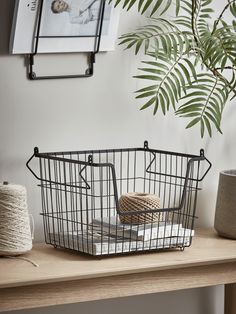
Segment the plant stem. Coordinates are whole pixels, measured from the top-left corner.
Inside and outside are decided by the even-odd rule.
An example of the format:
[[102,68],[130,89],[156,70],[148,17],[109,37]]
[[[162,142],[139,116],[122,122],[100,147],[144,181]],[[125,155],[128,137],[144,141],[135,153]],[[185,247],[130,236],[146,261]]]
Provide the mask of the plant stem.
[[[192,0],[192,15],[191,19],[192,23],[192,29],[194,37],[196,44],[200,40],[197,28],[197,20],[199,12],[199,10],[197,13],[197,2],[196,0]],[[195,18],[195,14],[196,12],[196,16]]]
[[[236,90],[232,87],[230,83],[216,68],[214,69],[210,68],[208,64],[204,61],[204,57],[202,52],[198,53],[200,54],[202,61],[202,62],[206,67],[214,76],[219,78],[220,79],[227,85],[230,90],[230,92],[233,92],[235,97],[236,95]],[[195,42],[197,46],[197,47],[201,48],[201,43],[199,37],[198,35],[197,37],[197,26],[195,25],[195,21],[194,17],[196,12],[197,6],[197,0],[192,0],[192,30]],[[233,0],[228,3],[222,12],[218,20],[219,22],[219,20],[225,11],[226,9],[231,3],[236,1],[236,0]],[[218,21],[217,23],[215,23],[217,28]]]
[[213,34],[215,31],[223,15],[228,8],[232,3],[236,2],[236,0],[231,0],[233,1],[228,1],[228,3],[224,8],[220,14],[218,18],[214,23],[213,29],[211,34]]
[[[231,66],[226,66],[226,68],[225,66],[223,70],[229,69],[235,71],[236,71],[236,68]],[[213,70],[222,70],[220,69],[222,68],[218,67]]]

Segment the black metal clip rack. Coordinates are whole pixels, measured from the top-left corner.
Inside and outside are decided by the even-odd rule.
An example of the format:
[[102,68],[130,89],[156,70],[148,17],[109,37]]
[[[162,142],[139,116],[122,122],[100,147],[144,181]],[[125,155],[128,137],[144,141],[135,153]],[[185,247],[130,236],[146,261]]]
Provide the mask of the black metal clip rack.
[[[87,52],[87,57],[88,66],[84,73],[72,75],[52,75],[48,76],[42,75],[37,75],[34,70],[35,58],[38,52],[38,48],[41,36],[40,35],[41,26],[42,20],[43,5],[45,0],[40,0],[38,9],[37,14],[37,19],[35,31],[34,42],[34,52],[28,55],[27,68],[27,74],[29,79],[32,80],[55,79],[75,78],[90,77],[93,75],[94,71],[95,56],[99,51],[100,44],[102,31],[102,27],[104,15],[105,5],[105,0],[100,0],[100,6],[99,10],[97,23],[96,27],[96,31],[94,35],[94,47],[93,51]],[[62,36],[67,38],[76,37],[81,37],[79,36]],[[53,38],[56,38],[60,36],[50,36]]]
[[[178,248],[182,250],[191,245],[194,228],[194,224],[199,181],[203,181],[211,166],[202,149],[199,155],[194,155],[150,149],[146,141],[144,147],[63,152],[40,153],[36,147],[34,153],[27,163],[27,167],[38,180],[41,188],[42,204],[42,213],[44,225],[45,242],[60,248],[65,248],[97,256],[102,256]],[[132,206],[127,212],[122,212],[119,206],[119,198],[127,192],[154,194],[160,197],[160,207],[152,209],[144,207],[138,214],[142,221],[137,223],[137,213]],[[34,171],[32,165],[35,158],[39,161],[39,175]],[[121,223],[122,216],[128,218],[130,223]]]

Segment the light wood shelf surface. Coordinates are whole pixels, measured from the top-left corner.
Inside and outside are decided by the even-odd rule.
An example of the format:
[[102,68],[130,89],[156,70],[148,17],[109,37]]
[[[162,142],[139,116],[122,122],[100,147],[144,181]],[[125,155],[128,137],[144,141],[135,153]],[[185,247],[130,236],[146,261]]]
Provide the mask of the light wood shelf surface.
[[236,308],[236,293],[236,241],[221,238],[211,229],[201,229],[196,232],[191,247],[187,248],[182,252],[179,250],[121,256],[99,259],[67,250],[57,249],[45,244],[35,244],[33,250],[23,256],[39,263],[39,268],[23,260],[3,258],[0,259],[0,312],[5,311],[23,309],[81,302],[153,293],[176,290],[225,284],[227,293],[226,298],[226,314],[236,314]]
[[28,262],[18,259],[0,258],[0,288],[8,287],[12,287],[72,280],[84,279],[111,276],[162,270],[222,263],[236,261],[236,241],[218,237],[216,233],[211,229],[197,230],[191,247],[187,248],[182,252],[178,250],[144,254],[138,254],[112,257],[101,259],[83,255],[69,250],[56,249],[50,245],[40,244],[35,244],[33,250],[23,256],[37,262],[40,267],[35,267]]

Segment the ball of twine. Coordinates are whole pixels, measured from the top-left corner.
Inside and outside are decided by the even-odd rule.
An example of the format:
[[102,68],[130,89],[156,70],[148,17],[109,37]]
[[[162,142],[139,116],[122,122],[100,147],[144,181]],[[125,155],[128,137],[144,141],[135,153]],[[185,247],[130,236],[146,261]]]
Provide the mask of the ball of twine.
[[22,186],[18,185],[8,184],[0,184],[0,256],[13,256],[25,253],[32,249],[32,240],[30,228],[29,216],[27,206],[27,197],[26,188]]
[[161,206],[160,202],[160,198],[156,195],[152,194],[132,192],[133,193],[127,193],[120,196],[119,203],[119,210],[124,213],[126,212],[137,211],[137,214],[123,215],[119,215],[120,221],[125,224],[140,224],[156,222],[164,219],[164,213],[159,212],[149,213],[138,213],[139,211],[143,211],[153,209],[159,209]]

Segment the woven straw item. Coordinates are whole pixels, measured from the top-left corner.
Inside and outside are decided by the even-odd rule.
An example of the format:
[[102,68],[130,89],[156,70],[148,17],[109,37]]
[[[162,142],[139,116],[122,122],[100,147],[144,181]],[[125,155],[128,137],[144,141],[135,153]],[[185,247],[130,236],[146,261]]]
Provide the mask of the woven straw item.
[[[120,212],[143,211],[153,209],[160,209],[160,198],[156,195],[152,194],[132,192],[133,193],[127,193],[120,196],[119,203],[119,208]],[[150,223],[158,221],[163,220],[165,213],[157,212],[155,213],[144,213],[125,215],[119,215],[120,221],[125,224],[139,224]]]

